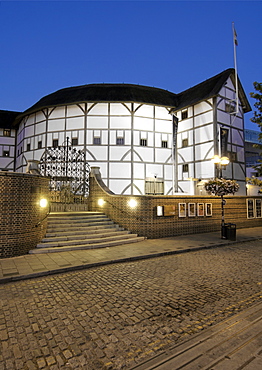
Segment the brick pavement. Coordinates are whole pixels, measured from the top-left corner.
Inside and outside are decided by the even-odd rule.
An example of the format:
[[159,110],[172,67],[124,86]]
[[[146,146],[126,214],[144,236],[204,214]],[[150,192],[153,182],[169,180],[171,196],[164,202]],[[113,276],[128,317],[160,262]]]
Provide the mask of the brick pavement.
[[262,233],[262,227],[246,228],[237,230],[237,241],[232,241],[221,239],[220,232],[215,232],[181,236],[158,239],[149,239],[141,242],[105,248],[62,252],[20,256],[11,258],[0,259],[0,284],[12,281],[41,276],[80,269],[93,267],[111,263],[128,261],[140,259],[187,252],[201,249],[219,247],[225,245],[231,245],[240,242],[251,240],[261,239]]
[[0,363],[0,370],[17,369],[29,370],[34,369],[54,370],[59,369],[85,369],[89,370],[110,369],[128,369],[196,333],[237,313],[261,300],[261,247],[261,241],[253,241],[216,248],[137,261],[102,266],[78,271],[8,283],[0,285],[0,336],[1,340]]

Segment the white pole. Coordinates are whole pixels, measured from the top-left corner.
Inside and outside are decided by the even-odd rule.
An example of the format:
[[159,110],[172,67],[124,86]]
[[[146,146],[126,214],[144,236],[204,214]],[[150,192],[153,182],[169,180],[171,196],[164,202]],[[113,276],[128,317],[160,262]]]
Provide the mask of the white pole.
[[232,22],[233,39],[234,51],[234,60],[235,78],[236,96],[236,100],[235,98],[236,104],[236,109],[234,113],[236,115],[238,114],[239,110],[239,105],[238,88],[238,78],[237,67],[237,63],[236,46],[238,45],[237,36],[234,25],[234,22]]

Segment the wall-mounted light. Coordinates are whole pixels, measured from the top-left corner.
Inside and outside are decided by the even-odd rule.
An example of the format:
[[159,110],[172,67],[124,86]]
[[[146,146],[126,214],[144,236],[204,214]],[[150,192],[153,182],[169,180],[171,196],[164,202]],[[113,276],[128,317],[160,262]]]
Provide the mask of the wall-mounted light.
[[44,208],[48,206],[48,202],[47,199],[43,198],[41,198],[39,202],[39,204],[41,208]]
[[137,206],[137,201],[134,199],[130,199],[128,202],[129,207],[134,208]]
[[105,202],[103,199],[99,199],[98,201],[98,205],[101,206],[102,206],[106,203]]

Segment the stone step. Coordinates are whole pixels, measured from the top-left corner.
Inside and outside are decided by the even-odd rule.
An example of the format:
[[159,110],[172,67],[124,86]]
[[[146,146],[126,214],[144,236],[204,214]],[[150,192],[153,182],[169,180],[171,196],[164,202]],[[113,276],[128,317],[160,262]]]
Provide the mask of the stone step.
[[73,222],[81,220],[84,220],[89,222],[91,220],[98,220],[105,219],[109,218],[105,215],[101,214],[102,215],[89,215],[77,216],[79,215],[73,216],[62,217],[56,216],[56,217],[54,216],[50,218],[48,216],[48,222],[52,223],[61,222],[69,222],[73,221]]
[[[30,254],[51,253],[67,251],[83,250],[92,249],[111,247],[119,245],[128,244],[138,242],[145,240],[145,238],[144,237],[140,237],[136,236],[138,237],[134,237],[127,239],[123,239],[98,243],[81,245],[69,246],[60,247],[44,248],[37,248],[30,251],[29,252]],[[133,235],[135,234],[130,234]]]
[[47,232],[45,238],[37,246],[37,248],[28,253],[45,253],[66,251],[71,250],[86,249],[103,248],[111,246],[137,242],[146,239],[143,237],[139,237],[135,234],[133,234],[116,224],[104,214],[100,212],[71,212],[67,213],[59,212],[51,213],[48,219]]
[[87,242],[86,239],[91,239],[89,240],[96,239],[106,238],[108,237],[125,235],[126,234],[130,234],[130,232],[126,230],[120,231],[116,230],[116,231],[105,232],[101,232],[93,234],[84,234],[82,233],[78,235],[70,235],[72,236],[65,235],[56,237],[52,237],[44,238],[41,243],[40,243],[36,246],[38,247],[49,246],[47,247],[56,246],[74,244],[78,244],[76,243],[82,244]]
[[88,223],[84,223],[74,224],[76,223],[70,224],[67,223],[63,224],[51,225],[50,227],[48,224],[47,230],[48,234],[49,232],[60,231],[69,230],[70,228],[71,232],[73,230],[79,230],[79,228],[86,227],[86,228],[94,226],[105,225],[114,225],[114,222],[110,220],[106,220],[108,221],[92,222]]
[[80,228],[80,230],[78,226],[75,231],[74,229],[73,231],[69,230],[57,231],[56,229],[54,232],[50,232],[46,233],[46,238],[53,238],[63,236],[69,236],[81,235],[86,234],[84,235],[99,233],[105,233],[110,232],[113,230],[117,230],[122,231],[125,229],[115,224],[110,224],[108,225],[98,225],[93,227],[89,226]]
[[94,222],[101,222],[109,220],[110,219],[106,216],[101,216],[97,217],[78,217],[65,219],[57,218],[48,219],[48,225],[52,225],[71,224],[87,223]]
[[48,217],[49,218],[53,218],[57,217],[62,218],[66,218],[78,216],[80,217],[85,216],[97,216],[101,215],[104,216],[106,215],[102,212],[88,211],[79,211],[77,212],[51,212]]

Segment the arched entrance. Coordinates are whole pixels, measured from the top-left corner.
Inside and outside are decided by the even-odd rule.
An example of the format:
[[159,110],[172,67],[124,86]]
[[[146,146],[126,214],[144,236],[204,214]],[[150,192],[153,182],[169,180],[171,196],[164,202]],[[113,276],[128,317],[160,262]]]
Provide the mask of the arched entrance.
[[61,146],[53,147],[48,147],[43,154],[40,160],[39,167],[41,175],[51,178],[49,184],[51,204],[51,211],[74,211],[87,210],[88,208],[87,204],[89,192],[89,181],[90,167],[86,160],[85,152],[82,150],[78,150],[73,147],[67,136],[66,141]]

